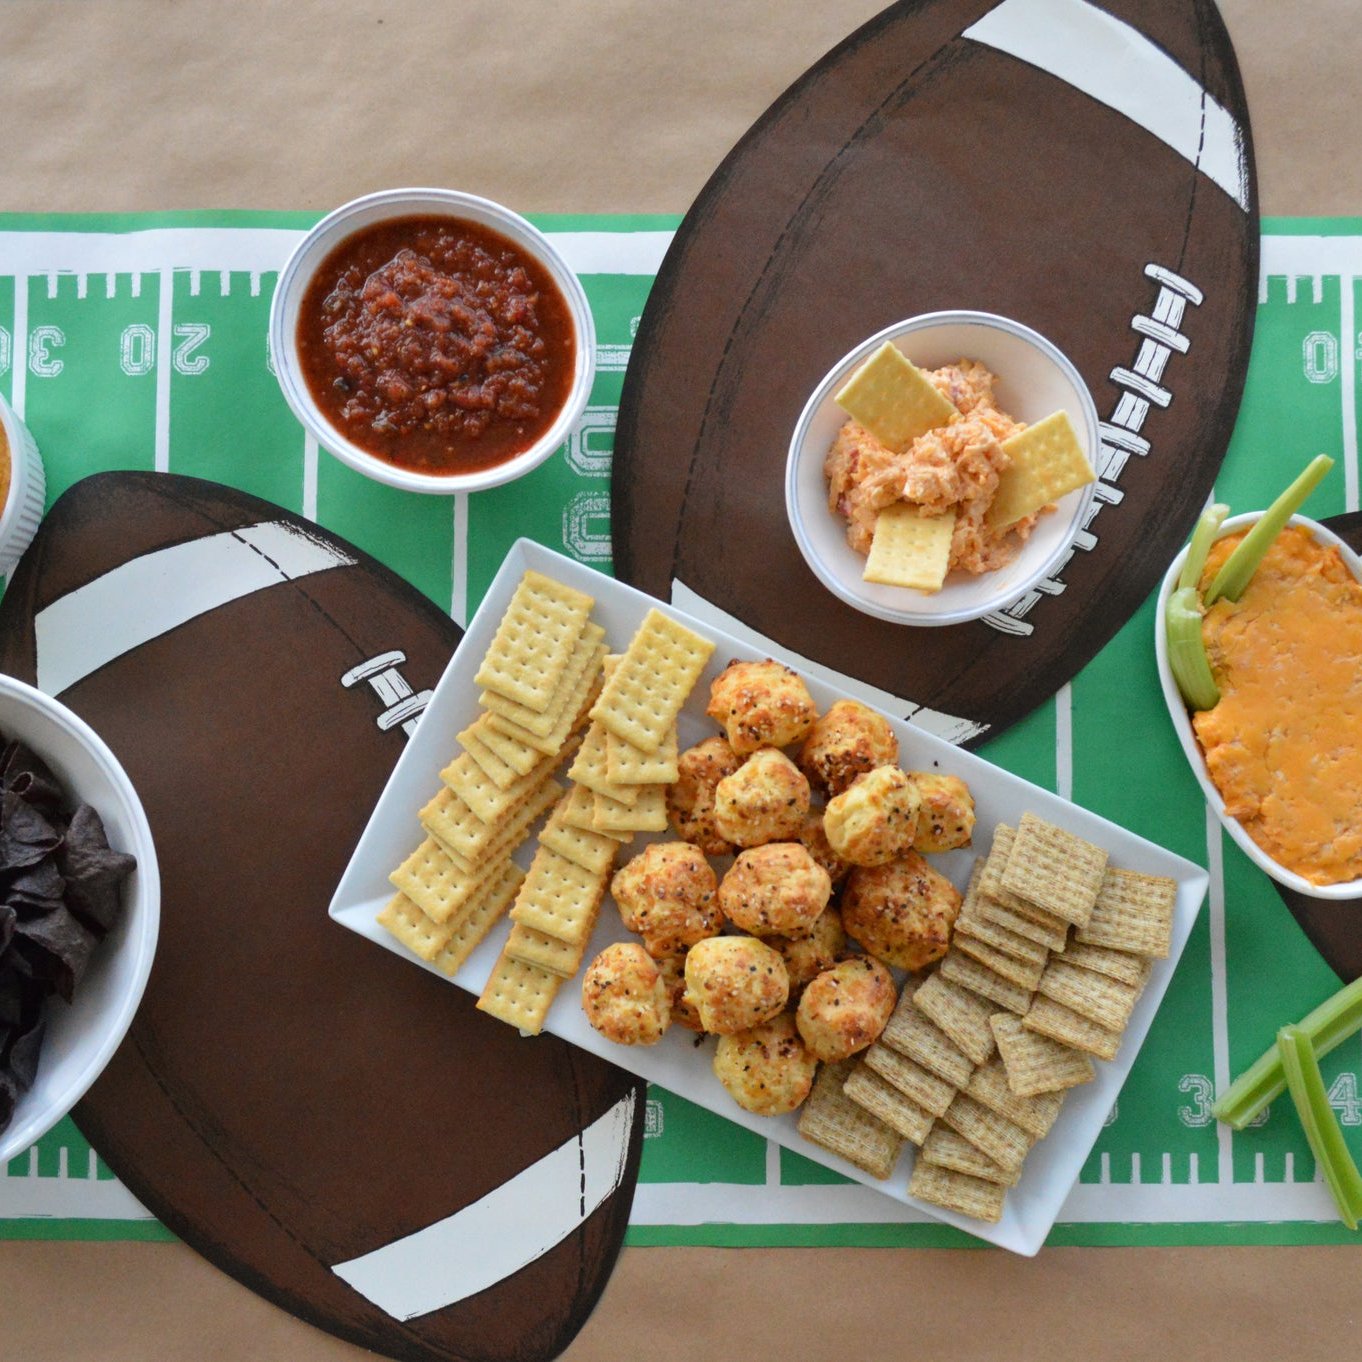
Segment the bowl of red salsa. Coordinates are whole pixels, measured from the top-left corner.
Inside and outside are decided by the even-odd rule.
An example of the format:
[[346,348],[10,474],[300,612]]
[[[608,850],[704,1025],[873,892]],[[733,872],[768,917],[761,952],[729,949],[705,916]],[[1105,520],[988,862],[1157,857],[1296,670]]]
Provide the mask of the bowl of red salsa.
[[580,282],[547,237],[519,215],[487,199],[450,189],[399,189],[364,196],[330,213],[299,243],[279,276],[271,310],[270,343],[282,392],[291,409],[318,444],[361,473],[405,490],[442,494],[480,490],[513,480],[542,463],[564,443],[586,405],[594,373],[595,337],[591,312]]

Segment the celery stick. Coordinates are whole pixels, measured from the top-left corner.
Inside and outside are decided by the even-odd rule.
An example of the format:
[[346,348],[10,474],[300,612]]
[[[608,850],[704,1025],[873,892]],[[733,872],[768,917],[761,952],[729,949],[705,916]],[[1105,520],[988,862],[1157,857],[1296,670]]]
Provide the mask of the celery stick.
[[[1285,1080],[1278,1051],[1275,1046],[1266,1052],[1228,1088],[1212,1107],[1212,1115],[1235,1129],[1242,1130],[1283,1092]],[[1306,1034],[1317,1057],[1324,1056],[1362,1028],[1362,978],[1347,985],[1313,1010],[1298,1023],[1299,1029]]]
[[1193,531],[1185,561],[1178,580],[1178,589],[1197,588],[1211,547],[1221,526],[1229,513],[1229,507],[1222,503],[1215,503],[1202,513]]
[[1165,618],[1169,664],[1182,697],[1193,710],[1201,711],[1214,708],[1220,697],[1208,660],[1202,634],[1202,616],[1195,587],[1186,587],[1173,592],[1168,601]]
[[1338,1208],[1343,1223],[1351,1230],[1356,1230],[1362,1211],[1362,1176],[1348,1149],[1338,1120],[1330,1104],[1310,1038],[1300,1027],[1286,1026],[1278,1032],[1277,1045],[1287,1085],[1310,1147]]
[[1205,604],[1208,608],[1223,596],[1233,602],[1238,601],[1269,548],[1289,519],[1297,511],[1333,465],[1333,459],[1321,454],[1316,456],[1293,482],[1262,515],[1225,561],[1205,596]]

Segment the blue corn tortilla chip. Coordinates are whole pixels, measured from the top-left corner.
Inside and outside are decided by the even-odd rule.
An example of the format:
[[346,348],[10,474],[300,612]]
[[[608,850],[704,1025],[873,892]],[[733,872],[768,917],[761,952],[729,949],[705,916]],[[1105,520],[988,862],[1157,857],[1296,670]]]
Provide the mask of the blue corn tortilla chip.
[[21,1091],[29,1091],[36,1076],[40,1049],[46,1030],[46,1016],[40,1011],[28,1029],[15,1036],[8,1047],[7,1067]]
[[121,907],[121,885],[136,864],[135,858],[111,849],[99,814],[88,805],[78,805],[67,820],[68,800],[45,763],[25,746],[0,737],[0,1038],[0,1132],[10,1123],[19,1098],[35,1081],[46,1024],[45,1006],[54,993],[69,1003],[99,942],[117,920]]
[[54,859],[49,857],[32,866],[21,869],[0,892],[0,900],[20,915],[26,917],[51,911],[62,904],[66,888],[65,880],[58,870]]
[[[68,1004],[72,999],[75,987],[82,977],[99,938],[85,926],[63,905],[53,912],[17,922],[14,930],[15,942],[23,958],[27,958],[34,966],[34,977],[49,979],[57,992]],[[36,958],[36,952],[42,952],[56,962],[54,966],[44,966]]]
[[104,934],[115,924],[121,907],[120,887],[137,863],[133,856],[110,849],[101,817],[91,806],[82,804],[73,813],[55,863],[65,880],[65,902],[77,915]]
[[0,870],[12,870],[36,864],[53,853],[61,842],[61,835],[43,815],[15,792],[7,789],[0,801]]
[[6,790],[12,790],[50,819],[60,817],[67,804],[66,798],[56,778],[46,764],[27,746],[18,742],[7,743],[0,757],[0,781]]

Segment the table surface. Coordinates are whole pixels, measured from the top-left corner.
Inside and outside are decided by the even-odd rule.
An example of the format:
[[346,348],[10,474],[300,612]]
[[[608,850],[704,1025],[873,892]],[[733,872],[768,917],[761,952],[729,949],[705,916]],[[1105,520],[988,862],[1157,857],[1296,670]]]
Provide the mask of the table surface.
[[[682,212],[735,140],[790,81],[882,6],[875,0],[827,0],[815,7],[758,0],[566,0],[551,6],[539,0],[392,0],[381,6],[346,0],[241,0],[220,7],[134,0],[79,6],[8,0],[0,8],[0,126],[7,130],[0,211],[90,211],[241,207],[323,210],[363,192],[402,183],[458,184],[530,211]],[[566,1356],[574,1362],[620,1357],[643,1339],[656,1362],[700,1356],[882,1355],[890,1337],[926,1355],[1145,1358],[1162,1349],[1206,1357],[1354,1356],[1357,1265],[1345,1248],[1049,1249],[1032,1261],[993,1251],[626,1249],[600,1306]],[[178,1244],[0,1243],[0,1352],[30,1362],[164,1358],[320,1362],[367,1356],[271,1307]],[[1264,214],[1362,214],[1362,165],[1350,152],[1362,100],[1356,81],[1362,35],[1349,0],[1302,0],[1285,26],[1272,0],[1220,0],[1243,69],[1252,117]],[[413,76],[411,49],[461,54],[459,69]]]

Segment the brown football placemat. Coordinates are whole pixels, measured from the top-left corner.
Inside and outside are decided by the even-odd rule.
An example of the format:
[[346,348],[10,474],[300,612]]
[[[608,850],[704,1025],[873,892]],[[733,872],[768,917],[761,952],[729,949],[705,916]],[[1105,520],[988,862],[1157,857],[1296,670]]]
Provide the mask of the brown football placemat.
[[[676,583],[788,648],[913,702],[997,731],[1049,696],[1108,640],[1153,587],[1204,502],[1230,437],[1245,376],[1258,278],[1258,222],[1247,109],[1232,46],[1212,6],[1157,7],[1121,0],[1104,7],[1151,41],[1126,51],[1125,63],[1174,63],[1201,83],[1236,128],[1238,165],[1195,165],[1140,124],[1071,84],[1101,71],[1098,53],[1088,54],[1087,76],[1056,34],[1040,33],[1053,73],[1007,50],[1021,46],[996,18],[965,36],[996,7],[991,0],[936,0],[893,6],[834,50],[779,98],[720,166],[681,225],[641,321],[622,398],[613,471],[615,568],[620,578],[666,599]],[[1071,358],[1090,387],[1104,426],[1095,514],[1058,576],[988,622],[906,632],[845,606],[816,580],[801,558],[783,508],[786,450],[802,406],[824,373],[852,347],[893,321],[956,307],[996,312],[1033,326]]]

